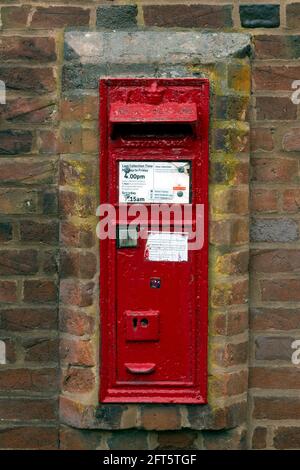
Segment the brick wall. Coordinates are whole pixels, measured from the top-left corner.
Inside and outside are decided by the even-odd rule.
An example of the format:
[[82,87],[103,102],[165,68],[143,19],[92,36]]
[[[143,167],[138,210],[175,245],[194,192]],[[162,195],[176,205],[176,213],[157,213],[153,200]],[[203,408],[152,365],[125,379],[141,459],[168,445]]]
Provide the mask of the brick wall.
[[[59,425],[57,397],[61,386],[67,394],[84,389],[87,394],[97,381],[97,373],[89,344],[90,337],[95,338],[95,320],[88,310],[94,301],[96,264],[94,230],[91,219],[95,197],[78,187],[78,181],[87,186],[93,184],[95,176],[78,157],[85,154],[94,162],[97,157],[96,110],[93,100],[64,99],[61,87],[63,30],[81,28],[133,29],[143,27],[247,32],[253,36],[254,55],[253,59],[251,125],[251,206],[253,218],[251,226],[250,365],[250,388],[248,399],[247,446],[255,448],[300,448],[300,369],[291,364],[291,341],[300,337],[299,322],[299,162],[300,140],[299,107],[291,103],[291,83],[300,78],[300,3],[290,0],[257,2],[205,1],[140,0],[137,6],[121,1],[72,0],[42,1],[0,0],[2,29],[0,36],[0,77],[8,86],[7,105],[0,105],[0,213],[0,299],[2,303],[0,318],[0,339],[5,341],[7,349],[7,365],[0,365],[0,448],[128,448],[134,442],[137,448],[172,447],[238,448],[245,445],[245,432],[241,429],[207,431],[177,430],[174,416],[166,411],[159,433],[151,425],[143,431],[85,431]],[[226,275],[243,275],[248,260],[238,251],[219,260]],[[239,237],[247,237],[247,227],[238,227],[229,214],[229,221],[216,225],[212,236],[227,236],[231,243]],[[221,288],[216,295],[217,308],[211,323],[217,331],[224,331],[224,292]],[[63,377],[59,379],[58,338],[58,276],[63,294],[61,301],[60,329],[66,335],[61,349]],[[223,212],[243,210],[240,194],[234,193],[222,202]],[[232,69],[230,76],[235,88],[242,92],[247,83],[246,77]],[[234,375],[225,390],[244,390],[245,377]],[[243,312],[236,310],[232,322],[231,336],[239,330],[239,322],[243,323]],[[221,158],[215,165],[222,178],[229,174]],[[115,415],[103,416],[118,428],[120,413],[115,410]],[[243,353],[229,348],[224,358],[234,358]],[[228,111],[228,103],[220,103],[219,113]],[[132,415],[128,409],[122,419],[130,423]],[[77,73],[68,80],[90,79]],[[70,126],[84,117],[84,126]],[[143,419],[157,420],[157,412]],[[58,184],[62,188],[58,207]],[[240,296],[238,285],[233,295]],[[86,215],[87,205],[92,213]]]

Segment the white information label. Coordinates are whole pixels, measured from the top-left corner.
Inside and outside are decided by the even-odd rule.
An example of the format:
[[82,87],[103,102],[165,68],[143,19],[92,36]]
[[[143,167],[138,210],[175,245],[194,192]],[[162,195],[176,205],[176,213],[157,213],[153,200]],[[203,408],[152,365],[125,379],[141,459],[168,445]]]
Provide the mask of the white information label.
[[124,161],[119,163],[119,202],[128,203],[189,203],[190,195],[190,162],[175,162],[129,161]]
[[188,260],[188,233],[170,232],[149,232],[145,250],[145,258],[150,261],[157,261],[182,262]]

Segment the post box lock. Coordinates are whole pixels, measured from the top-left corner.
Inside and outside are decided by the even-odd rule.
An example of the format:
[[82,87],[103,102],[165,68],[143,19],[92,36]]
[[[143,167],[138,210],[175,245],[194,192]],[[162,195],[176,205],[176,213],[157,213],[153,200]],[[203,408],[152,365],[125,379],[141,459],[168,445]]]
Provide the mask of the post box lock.
[[[203,78],[107,78],[100,81],[100,203],[113,206],[116,217],[112,232],[117,241],[104,237],[100,239],[100,289],[101,345],[100,401],[107,403],[134,402],[181,403],[206,403],[207,362],[208,220],[209,81]],[[204,206],[202,246],[194,249],[189,242],[197,235],[197,209]],[[177,215],[186,213],[190,209],[188,221],[177,222]],[[162,209],[169,211],[169,217],[164,219]],[[153,213],[158,213],[158,219],[153,220]]]

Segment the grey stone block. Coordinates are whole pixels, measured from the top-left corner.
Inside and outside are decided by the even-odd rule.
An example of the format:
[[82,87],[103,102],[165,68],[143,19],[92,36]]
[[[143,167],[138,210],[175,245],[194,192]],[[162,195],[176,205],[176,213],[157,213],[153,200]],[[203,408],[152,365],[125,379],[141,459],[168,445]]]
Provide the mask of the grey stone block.
[[289,242],[294,241],[298,239],[298,224],[292,219],[254,219],[250,227],[250,232],[251,240],[257,242]]

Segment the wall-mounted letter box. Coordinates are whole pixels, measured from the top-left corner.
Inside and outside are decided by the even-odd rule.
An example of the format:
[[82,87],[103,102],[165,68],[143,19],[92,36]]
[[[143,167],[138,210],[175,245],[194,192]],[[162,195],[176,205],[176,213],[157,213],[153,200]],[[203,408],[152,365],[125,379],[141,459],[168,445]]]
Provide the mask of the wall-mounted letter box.
[[[100,81],[100,204],[111,204],[116,216],[112,222],[114,236],[101,237],[100,244],[100,309],[101,319],[100,402],[205,403],[207,370],[207,295],[208,235],[207,231],[208,175],[209,80],[192,78],[172,79],[107,78]],[[193,244],[191,239],[202,236],[202,242]],[[202,210],[200,220],[198,216],[198,206]],[[189,215],[185,217],[185,209]]]

